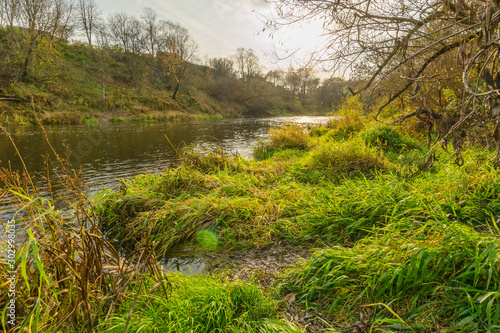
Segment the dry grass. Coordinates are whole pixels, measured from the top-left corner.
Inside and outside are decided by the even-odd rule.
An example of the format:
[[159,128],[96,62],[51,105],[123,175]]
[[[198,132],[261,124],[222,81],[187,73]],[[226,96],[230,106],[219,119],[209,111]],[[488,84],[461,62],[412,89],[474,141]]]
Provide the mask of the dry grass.
[[[63,171],[53,174],[48,163],[46,173],[43,180],[48,188],[64,188],[62,197],[47,199],[40,196],[37,188],[28,172],[20,173],[5,169],[0,170],[0,180],[4,185],[0,190],[0,197],[9,197],[11,206],[16,212],[13,217],[17,223],[17,236],[18,246],[13,270],[4,260],[0,261],[0,304],[6,304],[10,300],[5,279],[8,271],[17,271],[16,298],[16,326],[7,323],[4,315],[2,321],[3,329],[9,332],[26,331],[33,332],[71,331],[95,332],[99,324],[110,318],[119,304],[128,297],[128,290],[131,282],[137,282],[140,290],[144,288],[141,281],[144,274],[151,276],[165,293],[169,283],[157,266],[155,256],[151,249],[151,245],[146,243],[140,244],[126,257],[122,257],[113,246],[104,237],[94,216],[88,210],[91,204],[85,195],[86,189],[78,171],[70,170],[66,161],[53,151],[56,160]],[[54,207],[52,201],[65,202],[72,216],[68,219],[62,212]],[[2,127],[3,132],[9,133]]]

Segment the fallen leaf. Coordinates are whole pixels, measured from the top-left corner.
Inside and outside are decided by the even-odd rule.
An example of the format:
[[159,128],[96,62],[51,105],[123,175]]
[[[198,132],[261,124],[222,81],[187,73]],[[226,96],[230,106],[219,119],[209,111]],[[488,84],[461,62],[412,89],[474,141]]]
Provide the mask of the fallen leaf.
[[296,299],[296,293],[289,293],[291,294],[287,294],[284,298],[284,300],[288,302],[289,304],[293,303]]

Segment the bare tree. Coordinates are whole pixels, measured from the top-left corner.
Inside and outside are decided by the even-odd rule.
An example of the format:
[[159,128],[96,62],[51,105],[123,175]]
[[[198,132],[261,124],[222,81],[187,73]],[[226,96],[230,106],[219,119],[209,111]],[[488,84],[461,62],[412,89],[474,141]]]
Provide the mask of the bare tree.
[[247,84],[251,78],[260,74],[260,69],[259,58],[255,54],[254,50],[252,49],[238,48],[235,55],[233,56],[237,74],[242,79],[243,83]]
[[145,31],[145,44],[146,48],[151,55],[151,56],[155,57],[157,49],[158,39],[159,32],[160,28],[156,12],[150,7],[146,7],[142,16],[143,24]]
[[73,7],[71,2],[63,0],[4,0],[2,5],[1,20],[7,24],[13,44],[17,49],[22,59],[21,80],[26,81],[30,73],[34,57],[44,51],[40,46],[42,40],[46,40],[48,45],[52,45],[67,38],[71,29],[70,20]]
[[285,73],[281,70],[277,69],[276,70],[272,70],[267,73],[266,75],[266,79],[273,84],[273,86],[283,85],[285,77]]
[[126,52],[130,52],[138,54],[142,51],[144,45],[145,35],[140,21],[124,12],[111,14],[108,18],[108,28],[112,39],[114,40],[115,44],[122,48]]
[[226,76],[228,77],[234,75],[234,63],[231,59],[225,58],[210,58],[209,63],[210,67],[214,70],[216,74],[222,76]]
[[[351,93],[358,94],[364,92],[372,93],[382,86],[389,87],[392,82],[399,82],[385,98],[378,109],[374,110],[373,117],[379,120],[382,110],[392,103],[404,103],[403,113],[391,123],[397,123],[415,117],[435,127],[438,137],[435,147],[451,142],[460,164],[460,151],[465,139],[477,140],[476,132],[483,132],[486,137],[487,124],[493,122],[493,130],[490,135],[500,156],[500,58],[498,52],[500,41],[499,35],[500,5],[497,1],[433,0],[341,0],[296,1],[292,0],[268,0],[274,7],[277,16],[268,22],[268,28],[277,29],[290,24],[313,20],[323,22],[324,41],[312,55],[312,61],[334,71],[356,74],[365,84]],[[459,101],[451,103],[443,94],[458,96]]]
[[98,9],[97,5],[94,0],[79,0],[78,6],[79,12],[79,26],[80,30],[84,33],[87,39],[89,45],[92,45],[92,38],[95,33],[96,27],[100,23],[101,15]]
[[188,62],[194,60],[198,49],[198,45],[190,35],[187,29],[177,24],[163,21],[162,23],[161,36],[159,40],[159,47],[162,54],[162,64],[168,74],[173,77],[175,84],[174,90],[172,98],[175,99],[188,70]]

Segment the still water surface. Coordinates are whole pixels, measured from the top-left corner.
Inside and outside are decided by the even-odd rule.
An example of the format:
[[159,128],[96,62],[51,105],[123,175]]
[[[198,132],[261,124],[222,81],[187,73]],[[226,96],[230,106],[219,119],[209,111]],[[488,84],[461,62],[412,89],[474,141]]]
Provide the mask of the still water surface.
[[[83,165],[83,177],[90,190],[90,195],[106,187],[114,187],[119,185],[119,179],[147,172],[159,172],[178,159],[172,146],[177,147],[183,143],[189,145],[196,144],[204,148],[214,147],[220,145],[225,151],[237,153],[242,156],[251,158],[253,148],[258,141],[266,138],[270,128],[282,126],[287,123],[299,123],[309,125],[325,123],[328,117],[275,117],[273,118],[247,118],[144,123],[140,122],[108,123],[101,123],[93,125],[59,125],[46,127],[47,136],[56,151],[62,155],[69,152],[69,160],[74,168]],[[13,126],[8,128],[19,150],[30,173],[44,173],[45,155],[49,154],[50,148],[46,141],[40,128],[33,126]],[[14,170],[22,170],[22,164],[9,139],[4,133],[0,133],[0,167],[10,167]],[[13,214],[5,198],[0,206],[0,218],[4,221]]]

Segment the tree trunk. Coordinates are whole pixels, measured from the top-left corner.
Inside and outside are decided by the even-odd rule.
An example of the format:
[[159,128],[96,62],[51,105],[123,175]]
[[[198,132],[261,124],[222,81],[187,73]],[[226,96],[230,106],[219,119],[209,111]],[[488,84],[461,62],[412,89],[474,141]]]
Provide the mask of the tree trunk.
[[24,82],[28,81],[27,80],[28,75],[28,71],[30,60],[32,54],[32,50],[30,49],[29,49],[23,65],[23,69],[21,77],[21,81]]
[[176,83],[176,84],[172,98],[175,100],[176,100],[176,96],[180,87],[180,82]]
[[102,91],[103,105],[106,105],[106,101],[105,88],[104,77],[102,77]]

